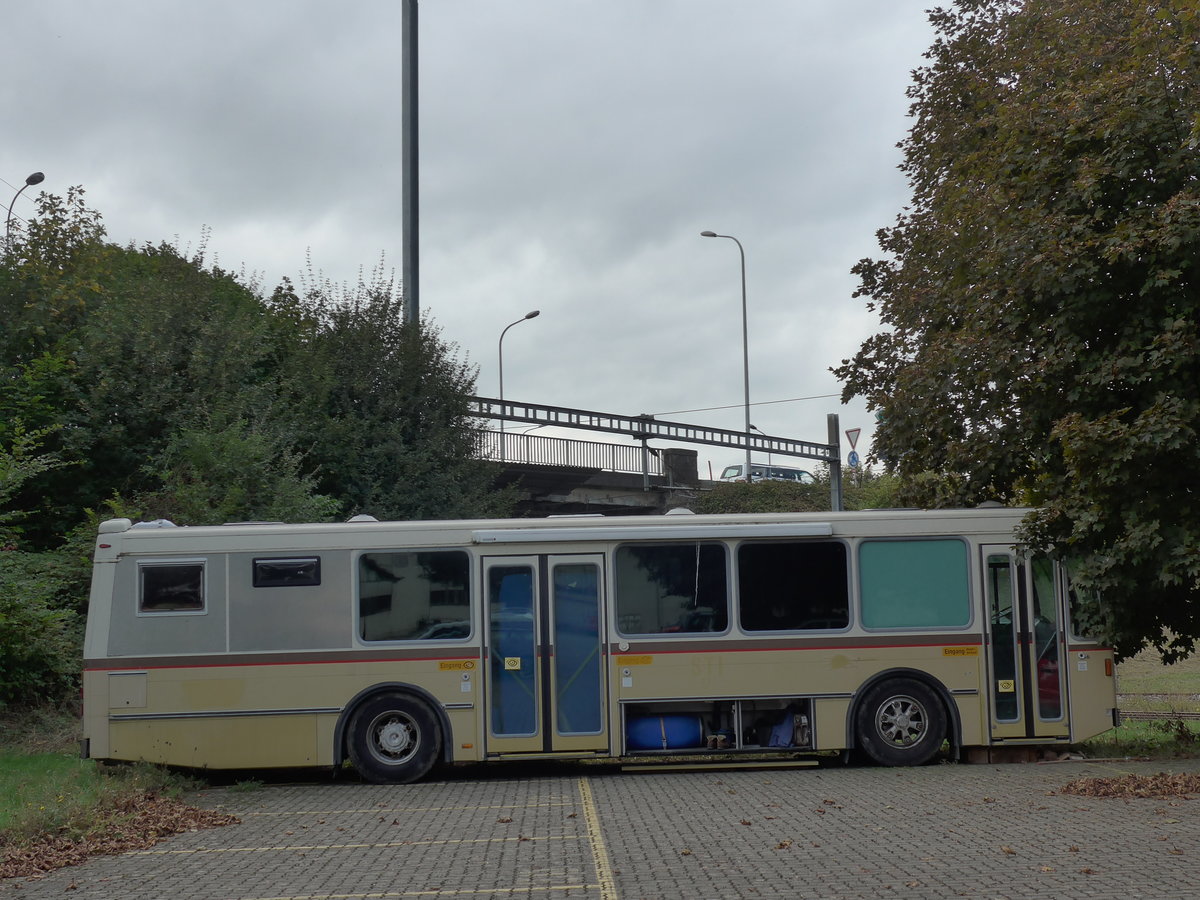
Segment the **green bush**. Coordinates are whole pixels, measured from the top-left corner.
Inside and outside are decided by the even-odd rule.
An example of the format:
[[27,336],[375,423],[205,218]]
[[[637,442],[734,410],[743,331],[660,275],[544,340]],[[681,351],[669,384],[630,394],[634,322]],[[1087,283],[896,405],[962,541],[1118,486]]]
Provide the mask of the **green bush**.
[[[814,484],[802,484],[791,481],[729,482],[716,484],[712,490],[699,496],[693,505],[693,511],[700,513],[752,513],[821,512],[831,510],[831,494],[828,471],[820,471]],[[896,507],[900,485],[894,476],[876,474],[868,470],[847,470],[843,478],[843,507],[848,510]]]
[[0,553],[0,708],[16,704],[29,704],[51,699],[61,699],[73,683],[80,666],[77,647],[79,616],[75,611],[59,607],[58,600],[63,584],[61,578],[54,570],[52,554],[6,550]]

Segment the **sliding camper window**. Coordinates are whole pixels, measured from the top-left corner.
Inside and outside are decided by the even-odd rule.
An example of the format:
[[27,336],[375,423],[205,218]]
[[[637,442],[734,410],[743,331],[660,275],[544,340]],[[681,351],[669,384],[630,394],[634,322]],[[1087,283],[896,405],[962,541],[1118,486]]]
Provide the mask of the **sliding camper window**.
[[664,634],[726,631],[728,621],[728,586],[726,552],[724,544],[692,542],[673,544],[628,544],[620,546],[615,555],[615,590],[619,628],[624,634]]
[[150,562],[140,562],[138,566],[138,614],[183,613],[202,613],[205,608],[205,561],[193,559],[181,560],[165,560]]
[[253,569],[252,583],[255,588],[286,587],[317,586],[321,584],[321,561],[319,557],[288,557],[286,558],[255,558],[252,563]]
[[471,636],[469,556],[466,552],[457,550],[366,552],[359,557],[358,572],[359,602],[359,636],[365,641],[461,640]]

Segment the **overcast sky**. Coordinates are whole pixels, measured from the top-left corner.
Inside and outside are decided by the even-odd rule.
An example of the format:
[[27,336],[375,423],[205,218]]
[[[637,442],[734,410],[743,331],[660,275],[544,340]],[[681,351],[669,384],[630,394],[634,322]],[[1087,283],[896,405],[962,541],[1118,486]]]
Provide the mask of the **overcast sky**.
[[[860,402],[841,407],[830,371],[879,326],[854,293],[853,263],[878,251],[874,232],[892,222],[908,197],[895,145],[908,130],[906,88],[933,36],[921,3],[890,0],[422,0],[419,7],[421,308],[479,371],[478,394],[497,395],[497,339],[505,326],[536,308],[542,316],[511,329],[504,341],[505,395],[510,399],[741,429],[743,418],[740,268],[735,243],[699,237],[703,229],[739,237],[746,253],[752,423],[767,434],[825,442],[827,413],[840,413],[842,428],[863,427],[862,452],[873,420]],[[81,184],[115,242],[198,244],[208,229],[207,254],[225,269],[254,273],[268,292],[284,275],[298,280],[307,264],[333,281],[356,281],[360,269],[401,270],[401,17],[399,0],[39,0],[6,7],[0,190],[13,193],[32,170],[46,172],[41,189],[60,194]],[[741,458],[738,452],[700,446],[701,475]],[[21,196],[13,214],[28,217],[34,203]]]

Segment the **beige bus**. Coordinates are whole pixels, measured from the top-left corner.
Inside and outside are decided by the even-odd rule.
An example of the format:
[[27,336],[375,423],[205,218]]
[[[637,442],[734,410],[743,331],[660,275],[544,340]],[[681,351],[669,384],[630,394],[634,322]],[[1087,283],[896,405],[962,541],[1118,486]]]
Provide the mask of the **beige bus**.
[[407,782],[423,777],[435,764],[508,759],[812,753],[859,750],[881,765],[917,765],[973,747],[1068,744],[1106,731],[1117,719],[1112,651],[1071,627],[1071,588],[1064,568],[1014,547],[1013,532],[1025,510],[999,509],[392,522],[361,517],[343,524],[241,524],[200,528],[112,519],[99,528],[85,646],[85,754],[95,759],[148,761],[198,768],[340,767],[348,760],[372,782]]

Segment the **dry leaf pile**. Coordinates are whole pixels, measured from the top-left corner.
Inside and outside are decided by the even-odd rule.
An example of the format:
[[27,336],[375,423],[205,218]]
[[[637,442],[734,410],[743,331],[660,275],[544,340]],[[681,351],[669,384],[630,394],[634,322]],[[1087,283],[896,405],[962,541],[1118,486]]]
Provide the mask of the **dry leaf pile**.
[[1129,774],[1116,777],[1087,777],[1076,779],[1063,787],[1060,793],[1094,797],[1155,798],[1172,797],[1187,797],[1200,793],[1200,774],[1177,774],[1159,773],[1154,775],[1143,775]]
[[240,821],[236,816],[191,807],[179,801],[147,794],[131,798],[115,807],[105,823],[81,839],[70,839],[53,835],[27,845],[13,846],[0,843],[0,879],[20,877],[37,877],[58,868],[79,863],[94,855],[113,854],[149,848],[165,837],[191,831],[234,824]]

